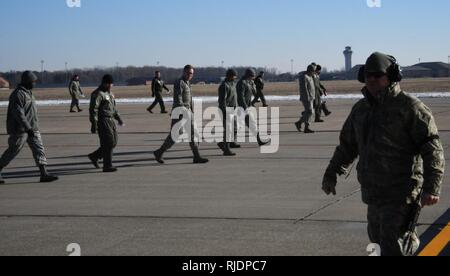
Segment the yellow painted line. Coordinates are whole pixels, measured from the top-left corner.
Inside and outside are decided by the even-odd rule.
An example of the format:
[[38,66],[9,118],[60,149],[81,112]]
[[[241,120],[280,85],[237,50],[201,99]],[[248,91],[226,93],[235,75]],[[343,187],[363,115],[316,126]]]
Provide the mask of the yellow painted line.
[[450,241],[450,223],[448,223],[448,225],[430,242],[419,255],[419,256],[423,257],[438,256],[445,249],[447,245]]

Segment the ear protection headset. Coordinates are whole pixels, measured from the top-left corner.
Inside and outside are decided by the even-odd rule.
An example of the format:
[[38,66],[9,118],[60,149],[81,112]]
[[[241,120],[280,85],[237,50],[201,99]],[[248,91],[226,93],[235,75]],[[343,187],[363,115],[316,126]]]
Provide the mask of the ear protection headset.
[[[399,82],[403,79],[403,75],[402,72],[401,67],[398,63],[395,57],[392,56],[388,56],[392,63],[392,64],[387,70],[387,75],[389,79],[392,83]],[[361,83],[365,83],[366,81],[366,77],[365,66],[362,66],[359,71],[358,75],[358,79]]]

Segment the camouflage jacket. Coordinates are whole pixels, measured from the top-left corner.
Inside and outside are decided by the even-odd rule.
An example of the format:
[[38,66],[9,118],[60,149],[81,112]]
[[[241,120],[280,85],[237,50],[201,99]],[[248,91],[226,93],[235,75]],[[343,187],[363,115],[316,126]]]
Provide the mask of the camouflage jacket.
[[237,84],[237,98],[238,106],[246,110],[251,106],[252,97],[257,94],[256,93],[256,88],[255,84],[253,80],[248,80],[243,78],[242,77]]
[[349,166],[359,157],[357,168],[359,181],[362,187],[362,195],[364,203],[369,204],[410,203],[416,199],[422,187],[424,192],[432,195],[439,196],[445,168],[444,152],[434,118],[430,109],[419,100],[402,91],[397,83],[385,90],[376,100],[364,87],[363,92],[365,98],[359,101],[353,108],[343,127],[340,137],[340,144],[336,150],[325,175],[327,177],[344,174]]
[[236,83],[233,81],[223,81],[219,88],[219,108],[223,111],[221,112],[225,112],[227,107],[237,107],[237,100]]
[[184,107],[188,109],[189,110],[193,110],[192,94],[192,90],[190,82],[186,81],[182,78],[178,80],[177,80],[174,85],[174,94],[173,109],[177,108],[178,107]]
[[37,110],[34,96],[31,90],[28,90],[22,86],[20,86],[10,95],[7,116],[7,133],[11,135],[17,134],[21,134],[31,130],[38,132],[39,128]]

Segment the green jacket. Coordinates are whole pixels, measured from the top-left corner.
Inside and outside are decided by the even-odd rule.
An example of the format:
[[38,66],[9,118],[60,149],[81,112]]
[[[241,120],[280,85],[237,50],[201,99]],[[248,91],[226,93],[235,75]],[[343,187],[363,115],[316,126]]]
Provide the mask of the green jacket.
[[71,81],[69,85],[69,92],[72,98],[79,99],[79,97],[83,95],[79,81]]
[[93,126],[97,126],[100,120],[107,120],[112,118],[117,120],[119,122],[123,122],[118,111],[117,111],[115,98],[113,94],[107,91],[103,91],[100,87],[91,94],[90,109],[89,107],[90,115],[90,121]]
[[173,109],[174,109],[178,107],[184,107],[188,109],[189,110],[193,110],[192,95],[192,90],[190,82],[186,81],[182,78],[175,82],[174,87],[174,94]]
[[229,107],[237,107],[237,100],[236,83],[233,81],[225,81],[227,80],[223,81],[219,87],[218,91],[219,97],[219,108],[223,111],[221,112],[226,112],[226,108]]
[[251,106],[252,98],[252,97],[256,95],[256,88],[255,84],[253,80],[248,80],[243,78],[242,77],[237,84],[237,100],[238,106],[246,110]]
[[162,80],[155,78],[152,81],[152,96],[155,97],[158,95],[161,96],[163,91],[163,90],[170,91]]
[[254,82],[255,82],[256,88],[257,91],[262,92],[264,90],[265,86],[265,82],[263,78],[259,76],[259,77],[256,78]]
[[22,86],[20,86],[10,94],[7,116],[7,133],[10,135],[15,135],[22,134],[30,130],[37,131],[39,130],[39,127],[37,111],[35,100],[35,98],[31,90],[28,90]]
[[365,98],[359,101],[353,108],[343,127],[340,137],[340,144],[337,148],[324,177],[331,177],[344,174],[349,166],[359,157],[357,168],[359,181],[362,187],[362,193],[363,201],[368,204],[410,203],[416,199],[422,187],[425,192],[439,197],[445,168],[445,161],[443,148],[439,138],[439,134],[431,110],[419,100],[402,91],[398,84],[394,84],[376,99],[364,88],[363,93]]

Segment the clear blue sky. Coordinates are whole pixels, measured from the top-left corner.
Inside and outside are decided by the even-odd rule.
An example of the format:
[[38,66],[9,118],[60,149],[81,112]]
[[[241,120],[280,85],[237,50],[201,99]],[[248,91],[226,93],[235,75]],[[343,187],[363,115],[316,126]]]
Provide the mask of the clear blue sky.
[[290,60],[295,59],[295,70],[299,71],[312,61],[318,62],[330,69],[341,69],[344,65],[343,51],[345,46],[352,45],[354,52],[354,64],[363,62],[372,51],[383,51],[395,55],[403,65],[410,65],[418,62],[419,57],[424,61],[447,61],[450,51],[450,0],[381,0],[382,8],[369,8],[365,0],[142,0],[81,0],[82,8],[68,8],[65,0],[1,0],[2,14],[0,18],[2,37],[0,44],[0,71],[31,69],[40,70],[40,59],[45,60],[45,67],[49,70],[63,69],[66,60],[71,68],[81,68],[98,66],[111,67],[117,62],[121,65],[155,65],[158,60],[162,65],[180,67],[188,63],[198,66],[212,65],[218,67],[223,59],[226,66],[245,65],[275,67],[283,71],[290,71]]

